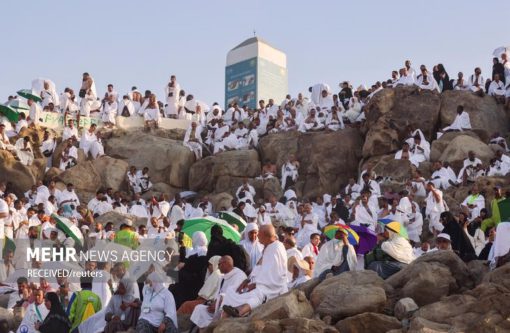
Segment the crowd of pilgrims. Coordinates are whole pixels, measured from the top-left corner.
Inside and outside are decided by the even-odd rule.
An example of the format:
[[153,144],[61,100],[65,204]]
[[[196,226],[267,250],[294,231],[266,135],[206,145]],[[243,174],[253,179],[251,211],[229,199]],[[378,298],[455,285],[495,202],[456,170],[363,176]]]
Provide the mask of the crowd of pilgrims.
[[[36,284],[23,276],[8,280],[21,269],[42,267],[40,261],[29,262],[17,251],[4,247],[0,271],[0,292],[8,294],[7,311],[25,311],[21,327],[28,327],[27,332],[51,332],[112,333],[134,328],[137,333],[178,332],[177,314],[188,314],[196,327],[202,329],[219,318],[244,316],[263,303],[313,278],[322,279],[348,271],[368,269],[387,279],[417,258],[438,251],[451,251],[465,261],[477,259],[487,260],[492,268],[502,265],[510,246],[510,223],[501,222],[498,204],[509,196],[501,187],[479,188],[474,182],[482,175],[506,175],[510,170],[510,160],[504,134],[494,133],[489,143],[498,148],[489,165],[484,166],[473,150],[469,152],[461,169],[456,172],[445,162],[434,162],[431,179],[424,179],[417,169],[399,193],[382,192],[385,175],[376,175],[370,163],[337,192],[310,198],[299,198],[295,190],[300,163],[292,153],[280,168],[270,160],[263,161],[260,179],[279,178],[284,196],[259,199],[249,179],[244,179],[229,207],[213,207],[207,196],[185,197],[179,194],[145,195],[152,187],[148,168],[131,167],[126,175],[127,189],[104,189],[88,202],[80,202],[71,183],[59,191],[54,181],[37,183],[20,198],[13,193],[11,183],[0,183],[0,237],[59,247],[75,247],[74,239],[57,228],[54,214],[67,218],[83,232],[85,249],[93,247],[96,241],[119,243],[127,241],[134,249],[147,238],[177,243],[178,254],[134,280],[123,263],[85,262],[84,271],[102,271],[104,278],[70,281],[61,277],[52,282],[43,278]],[[98,99],[93,78],[85,72],[79,94],[80,104],[69,87],[59,96],[51,82],[46,82],[41,105],[31,99],[29,117],[21,114],[18,123],[1,122],[0,127],[0,148],[10,151],[25,165],[34,160],[29,138],[20,138],[13,146],[8,137],[15,137],[22,129],[38,123],[40,110],[64,113],[66,126],[61,137],[67,143],[59,159],[61,170],[71,168],[76,164],[78,148],[90,159],[104,156],[100,134],[94,124],[80,133],[74,122],[81,116],[100,117],[106,126],[115,126],[116,117],[143,117],[147,128],[157,127],[162,117],[191,120],[183,142],[200,160],[203,148],[214,154],[226,150],[256,147],[260,136],[283,131],[297,130],[303,132],[322,130],[337,131],[363,122],[365,104],[383,88],[414,84],[425,90],[469,90],[480,96],[486,93],[507,104],[508,91],[502,82],[510,82],[508,62],[505,55],[501,62],[495,58],[492,80],[484,80],[479,69],[466,80],[460,72],[457,80],[450,80],[442,65],[435,66],[431,75],[424,65],[416,72],[409,61],[387,81],[353,91],[348,82],[342,82],[340,94],[332,94],[328,85],[318,84],[310,87],[311,98],[289,96],[278,106],[272,100],[259,102],[259,108],[252,110],[233,102],[224,113],[217,103],[210,108],[182,90],[173,75],[165,89],[165,105],[148,90],[143,96],[135,87],[121,99],[110,84],[103,99]],[[215,215],[226,210],[234,212],[247,222],[239,245],[224,237],[221,227],[212,227],[210,241],[200,230],[190,237],[180,231],[187,219]],[[429,159],[430,145],[420,129],[409,127],[408,137],[394,159],[409,159],[414,166]],[[339,227],[334,236],[326,237],[323,230],[330,225],[363,227],[378,237],[377,246],[365,257],[349,239],[348,228]],[[451,214],[442,193],[451,186],[469,186],[470,190],[456,215]],[[129,220],[119,226],[111,222],[103,223],[95,220],[112,211],[131,214],[146,221],[136,227]],[[469,116],[459,104],[454,122],[437,133],[438,138],[446,132],[471,129]],[[50,165],[57,141],[47,131],[40,150]],[[486,203],[486,191],[493,191],[494,199]],[[398,231],[398,226],[407,228],[408,237]],[[0,332],[7,332],[5,322],[0,322]],[[389,227],[382,220],[395,222]]]

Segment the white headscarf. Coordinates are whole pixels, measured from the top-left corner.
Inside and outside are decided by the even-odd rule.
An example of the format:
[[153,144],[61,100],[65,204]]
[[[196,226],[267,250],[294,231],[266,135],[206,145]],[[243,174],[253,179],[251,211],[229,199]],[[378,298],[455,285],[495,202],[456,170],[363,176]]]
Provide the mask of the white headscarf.
[[[165,289],[165,287],[163,283],[163,279],[160,274],[159,274],[156,272],[152,272],[147,276],[147,280],[151,281],[152,285],[152,287],[151,288],[154,293],[158,293],[160,290]],[[127,290],[127,287],[128,286],[124,285],[126,288]]]
[[248,223],[243,233],[243,238],[239,244],[242,246],[250,257],[250,263],[252,268],[254,268],[259,259],[262,255],[262,252],[264,247],[257,239],[253,243],[249,238],[249,233],[253,231],[259,231],[258,223]]
[[207,253],[207,247],[208,243],[207,238],[204,232],[200,231],[196,231],[198,232],[193,233],[192,240],[192,249],[188,251],[186,257],[192,256],[193,255],[198,254],[198,256],[205,256]]
[[409,264],[415,259],[413,249],[411,245],[408,240],[396,233],[386,228],[389,234],[389,239],[381,244],[381,249],[393,258],[398,261],[402,263]]
[[506,255],[510,250],[510,222],[500,222],[497,227],[495,239],[490,251],[488,259],[491,261],[490,265],[491,269],[496,268],[497,261],[496,263],[497,258]]
[[215,297],[218,290],[220,284],[220,280],[222,275],[218,268],[218,265],[221,258],[220,256],[214,256],[209,259],[209,262],[212,266],[212,273],[207,272],[206,279],[203,286],[197,295],[207,300],[211,300]]

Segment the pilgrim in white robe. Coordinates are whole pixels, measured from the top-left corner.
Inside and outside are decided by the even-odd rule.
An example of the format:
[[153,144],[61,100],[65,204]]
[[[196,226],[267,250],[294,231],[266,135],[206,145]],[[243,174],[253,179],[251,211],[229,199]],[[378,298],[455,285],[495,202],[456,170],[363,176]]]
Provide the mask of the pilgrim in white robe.
[[223,299],[224,295],[228,292],[235,292],[238,287],[247,277],[243,271],[236,267],[234,267],[231,271],[223,275],[220,281],[219,286],[218,292],[215,297],[216,304],[215,305],[215,310],[212,314],[207,310],[208,306],[206,305],[197,305],[194,310],[190,318],[191,321],[200,328],[204,328],[208,326],[214,319],[219,317],[221,307],[223,303]]
[[286,251],[282,243],[278,241],[274,241],[266,246],[261,259],[251,272],[250,277],[250,283],[257,285],[254,289],[250,291],[238,293],[235,288],[227,291],[223,299],[223,305],[235,307],[248,304],[252,310],[259,306],[264,302],[287,292],[287,256]]
[[162,324],[165,317],[171,319],[175,327],[178,328],[178,324],[175,301],[172,294],[161,281],[162,277],[155,272],[152,273],[146,278],[152,281],[152,287],[146,284],[143,289],[143,301],[141,307],[141,312],[137,326],[138,328],[141,320],[146,322],[156,329]]
[[482,161],[479,159],[475,157],[473,161],[472,161],[468,158],[463,161],[463,166],[458,175],[457,180],[458,183],[462,183],[464,178],[464,174],[466,174],[467,179],[473,182],[476,177],[477,172],[476,172],[475,168],[481,165],[482,165]]
[[431,90],[431,91],[435,90],[439,93],[439,87],[436,80],[435,80],[433,76],[429,75],[425,76],[421,74],[417,77],[416,84],[422,89],[427,90]]
[[165,117],[170,117],[177,118],[178,114],[178,98],[180,94],[181,89],[179,84],[175,81],[174,80],[174,84],[170,87],[170,83],[165,86],[166,105],[164,113],[165,113]]
[[70,138],[74,137],[79,141],[78,129],[77,128],[73,126],[72,128],[68,126],[66,126],[63,131],[62,137],[62,141],[65,141]]
[[100,274],[102,273],[102,276],[97,276],[93,278],[92,283],[92,287],[91,291],[95,293],[101,299],[101,303],[104,309],[108,305],[112,296],[112,292],[108,284],[108,280],[111,280],[111,276],[109,272],[103,270]]
[[42,112],[42,110],[39,104],[35,102],[32,102],[32,104],[30,107],[29,113],[30,123],[38,124],[40,122],[39,118],[40,119]]
[[[343,252],[342,250],[345,245],[342,240],[332,239],[324,244],[321,248],[317,257],[315,267],[313,273],[313,277],[316,278],[317,277],[326,270],[331,269],[332,266],[339,266],[343,261]],[[357,256],[354,247],[348,243],[347,246],[348,248],[346,259],[350,271],[356,270],[357,264]]]
[[134,102],[127,98],[123,98],[118,105],[117,116],[129,117],[135,114],[136,112]]
[[105,123],[110,123],[114,125],[115,125],[118,108],[118,106],[117,102],[113,101],[114,102],[105,102],[102,109],[101,118],[104,124]]
[[84,131],[84,132],[80,141],[80,147],[84,152],[86,157],[90,153],[93,159],[95,159],[100,156],[104,155],[104,149],[100,139],[99,140],[94,132],[86,131]]
[[33,163],[34,159],[34,155],[30,141],[25,143],[24,138],[20,138],[16,141],[15,146],[15,148],[16,154],[20,161],[23,165],[29,166]]
[[250,267],[253,268],[255,267],[258,261],[262,256],[264,246],[258,241],[258,237],[255,241],[251,241],[248,236],[251,231],[256,230],[258,231],[258,225],[255,223],[248,223],[245,229],[243,235],[243,239],[238,244],[243,247],[250,259]]
[[336,113],[328,113],[326,120],[326,128],[333,131],[336,131],[344,128],[344,124],[341,116]]
[[[462,201],[461,206],[466,207],[469,212],[468,221],[472,221],[480,215],[480,213],[481,209],[485,208],[485,199],[483,195],[479,194],[472,194],[468,196],[467,196],[463,202]],[[472,205],[475,207],[471,208],[467,205]]]
[[190,126],[187,130],[184,137],[183,144],[184,146],[188,148],[194,153],[196,160],[198,160],[202,158],[202,140],[200,132],[201,132],[201,128],[197,126],[194,128]]
[[505,96],[506,92],[505,85],[501,80],[497,81],[493,80],[490,84],[489,86],[488,93],[491,96]]
[[295,234],[297,246],[302,249],[310,240],[310,236],[314,233],[322,233],[318,229],[319,223],[319,219],[318,215],[312,212],[306,215],[299,221],[298,225],[299,231]]
[[444,227],[440,221],[440,214],[446,210],[445,204],[443,200],[443,193],[437,188],[433,190],[439,197],[439,202],[437,202],[434,196],[432,191],[430,191],[426,199],[426,216],[428,216],[429,222],[429,229],[432,233],[436,230],[441,233]]
[[450,175],[450,174],[446,168],[442,167],[440,169],[433,172],[430,180],[434,185],[437,188],[447,189],[451,186],[450,181],[455,182],[456,182],[457,179],[456,179],[455,175]]
[[161,115],[159,109],[151,108],[146,108],[143,114],[144,119],[147,123],[147,121],[153,121],[157,123],[155,124],[159,124],[161,121]]
[[77,163],[78,157],[78,150],[75,146],[71,146],[68,150],[64,149],[60,158],[60,161],[59,168],[64,171],[73,166]]
[[26,310],[25,314],[21,323],[16,332],[17,333],[38,333],[39,331],[35,329],[35,324],[38,322],[42,323],[46,317],[48,315],[49,311],[46,307],[44,302],[38,306],[35,302],[30,304]]
[[281,173],[281,177],[282,189],[285,189],[286,187],[287,178],[291,178],[293,182],[296,182],[298,178],[298,168],[295,164],[290,162],[286,162],[286,163],[282,165]]
[[470,88],[471,91],[476,92],[480,91],[481,90],[483,91],[485,88],[485,81],[482,75],[481,74],[477,76],[476,74],[472,74],[469,79],[469,83],[468,84]]
[[461,114],[457,114],[455,118],[453,123],[449,126],[443,128],[443,132],[450,130],[454,130],[461,131],[473,128],[471,126],[469,114],[467,112],[463,111]]
[[303,258],[310,257],[314,258],[316,260],[318,255],[319,255],[319,247],[314,245],[310,242],[304,246],[301,251],[302,256]]
[[378,217],[376,212],[368,204],[368,208],[364,206],[361,202],[360,204],[356,206],[354,214],[355,220],[351,223],[354,225],[361,226],[359,225],[365,226],[370,229],[374,231],[377,225],[377,221]]

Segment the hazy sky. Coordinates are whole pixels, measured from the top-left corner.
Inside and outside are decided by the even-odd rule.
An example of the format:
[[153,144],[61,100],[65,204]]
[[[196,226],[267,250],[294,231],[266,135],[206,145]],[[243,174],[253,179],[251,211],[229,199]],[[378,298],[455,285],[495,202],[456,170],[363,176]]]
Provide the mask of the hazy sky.
[[3,45],[0,60],[0,99],[4,100],[17,90],[30,87],[31,80],[38,77],[51,78],[61,92],[67,85],[78,91],[83,71],[88,71],[95,79],[99,95],[103,95],[108,83],[113,83],[121,95],[135,85],[141,90],[150,89],[163,99],[163,88],[171,74],[176,74],[183,90],[208,103],[216,101],[223,105],[224,93],[224,70],[227,52],[241,42],[253,36],[253,30],[266,41],[287,54],[290,94],[305,92],[310,85],[321,82],[329,83],[337,91],[339,81],[350,80],[355,86],[389,78],[391,70],[400,68],[408,57],[417,69],[423,62],[429,69],[441,61],[452,78],[460,69],[469,75],[476,66],[482,67],[483,74],[490,75],[492,52],[497,46],[510,45],[510,31],[508,20],[510,1],[433,0],[423,1],[400,0],[378,1],[281,1],[274,0],[238,1],[215,0],[211,1],[98,1],[21,1],[1,0],[0,39]]

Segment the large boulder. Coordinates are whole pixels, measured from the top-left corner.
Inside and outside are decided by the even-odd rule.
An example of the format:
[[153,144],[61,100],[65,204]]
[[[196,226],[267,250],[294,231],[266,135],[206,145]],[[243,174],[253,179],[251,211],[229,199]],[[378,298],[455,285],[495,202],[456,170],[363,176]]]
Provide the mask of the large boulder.
[[373,171],[378,175],[376,176],[388,177],[396,181],[406,181],[412,178],[413,166],[409,160],[396,160],[394,154],[389,154],[391,155],[377,156],[369,159],[364,165],[361,169],[365,169],[368,164],[373,165]]
[[419,257],[405,268],[388,278],[385,282],[394,289],[398,298],[410,297],[420,306],[438,301],[441,297],[461,292],[464,290],[474,287],[474,282],[469,270],[464,262],[452,251],[439,251]]
[[497,131],[503,133],[507,133],[509,123],[503,105],[497,104],[494,98],[490,96],[480,97],[473,94],[469,91],[447,91],[441,94],[441,103],[440,118],[441,128],[450,125],[454,120],[457,114],[456,110],[458,105],[463,105],[465,110],[469,115],[472,128],[478,133],[483,141],[487,142],[491,134]]
[[366,312],[380,312],[384,308],[386,301],[386,294],[384,288],[384,282],[374,271],[349,271],[334,277],[328,278],[318,285],[311,293],[310,300],[316,312],[322,317],[329,316],[334,320],[338,320]]
[[279,178],[281,168],[290,154],[295,154],[300,163],[298,184],[296,185],[297,195],[311,197],[327,193],[337,192],[342,184],[346,184],[349,178],[356,175],[361,156],[362,138],[358,128],[347,128],[336,132],[306,133],[282,133],[272,134],[262,138],[259,144],[262,160],[268,159],[277,164]]
[[115,159],[107,156],[103,156],[103,157],[93,160],[92,164],[98,172],[100,176],[101,182],[102,187],[107,188],[111,188],[117,190],[127,186],[126,181],[126,175],[129,167],[127,162],[123,160]]
[[424,90],[420,90],[416,87],[398,87],[393,89],[384,89],[376,94],[370,101],[365,108],[367,123],[369,129],[363,150],[363,156],[367,157],[387,154],[396,150],[400,142],[405,138],[406,132],[406,127],[410,125],[423,131],[426,138],[430,141],[436,130],[438,121],[441,101],[438,93]]
[[503,286],[490,283],[483,283],[474,289],[458,295],[454,295],[444,298],[440,301],[425,306],[421,308],[415,313],[411,322],[411,328],[413,325],[413,321],[419,318],[432,322],[450,326],[452,332],[507,332],[510,328],[507,317],[510,315],[510,290]]
[[394,314],[397,319],[400,320],[406,319],[411,317],[413,313],[417,311],[419,308],[418,306],[412,298],[406,297],[397,301],[394,308]]
[[385,333],[393,329],[398,329],[402,328],[400,321],[393,317],[378,313],[367,312],[355,316],[349,317],[338,322],[337,322],[335,326],[340,333],[360,333],[364,332],[379,333]]
[[20,161],[16,160],[10,152],[4,150],[0,150],[0,181],[8,183],[8,182],[12,183],[12,188],[18,197],[22,197],[24,192],[28,191],[32,185],[35,185],[37,181],[43,179],[46,165],[46,159],[35,159],[32,165],[28,166],[23,165]]
[[506,264],[502,266],[501,266],[485,275],[483,278],[483,282],[486,283],[491,283],[500,285],[510,290],[510,264]]
[[191,166],[195,159],[194,154],[179,141],[169,139],[155,136],[146,133],[134,132],[123,132],[121,135],[113,137],[106,141],[105,148],[106,154],[112,157],[122,159],[127,161],[129,165],[134,165],[139,169],[147,166],[153,183],[162,182],[177,188],[188,188],[188,174]]
[[441,156],[444,151],[448,146],[452,140],[459,136],[465,135],[473,137],[475,139],[480,139],[476,133],[472,131],[464,131],[460,132],[447,132],[442,135],[439,139],[433,141],[431,145],[430,157],[430,161],[434,162],[435,161],[441,160]]
[[[220,153],[216,155],[207,157],[193,164],[189,171],[189,186],[192,191],[225,192],[230,190],[231,194],[242,182],[242,177],[253,178],[260,175],[261,169],[257,151],[253,150],[235,150]],[[237,181],[231,181],[237,177]]]
[[273,299],[255,309],[250,316],[252,320],[262,320],[264,321],[277,319],[296,318],[311,318],[314,312],[311,305],[303,292],[298,290],[293,290],[288,293]]
[[450,141],[446,148],[442,153],[439,160],[449,162],[454,170],[459,170],[463,167],[463,162],[467,157],[469,151],[474,151],[479,159],[486,165],[488,165],[489,160],[495,156],[491,148],[483,142],[468,135],[460,135],[455,137],[452,141]]
[[86,161],[71,168],[63,172],[56,177],[57,182],[60,182],[64,184],[73,183],[75,191],[81,203],[86,204],[95,194],[100,188],[102,184],[101,180],[101,176],[94,166],[94,164],[90,161]]

